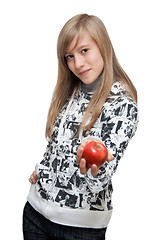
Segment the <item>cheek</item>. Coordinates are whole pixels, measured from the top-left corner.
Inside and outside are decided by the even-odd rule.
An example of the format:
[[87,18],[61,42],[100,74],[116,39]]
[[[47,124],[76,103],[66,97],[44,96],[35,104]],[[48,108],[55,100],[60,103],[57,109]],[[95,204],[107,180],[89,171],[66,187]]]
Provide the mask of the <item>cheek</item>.
[[101,72],[103,70],[104,66],[104,61],[102,56],[100,52],[99,52],[98,56],[99,62],[99,67],[101,68]]
[[98,68],[103,68],[104,64],[103,59],[100,53],[97,52],[97,53],[93,55],[93,54],[89,56],[89,59],[87,59],[87,62],[90,64],[94,65]]
[[102,56],[100,55],[96,55],[96,57],[94,59],[94,65],[96,69],[99,73],[99,75],[102,71],[104,66],[104,62]]
[[68,61],[70,62],[67,62],[67,65],[69,69],[73,72],[73,68],[74,70],[73,66],[72,61]]
[[103,70],[104,66],[104,62],[102,56],[101,59],[99,61],[99,68],[101,68],[101,72]]

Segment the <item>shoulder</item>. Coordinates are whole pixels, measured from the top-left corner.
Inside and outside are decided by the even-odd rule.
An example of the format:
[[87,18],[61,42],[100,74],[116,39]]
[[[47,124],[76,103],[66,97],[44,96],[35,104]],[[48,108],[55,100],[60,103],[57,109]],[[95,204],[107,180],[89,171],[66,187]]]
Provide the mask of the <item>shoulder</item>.
[[111,101],[107,101],[104,105],[102,110],[102,114],[103,114],[110,119],[117,117],[118,118],[127,118],[128,120],[137,121],[138,121],[138,107],[134,100],[127,96],[123,95],[122,96],[118,96]]
[[128,94],[126,90],[124,85],[120,82],[116,81],[117,82],[113,82],[109,95],[107,99],[108,102],[114,101],[116,99],[120,97],[124,97],[129,95]]
[[104,138],[106,138],[106,136],[112,136],[114,135],[117,139],[117,137],[126,138],[126,136],[129,140],[135,133],[136,132],[139,120],[138,113],[138,109],[137,105],[131,98],[127,97],[123,96],[125,97],[119,97],[113,101],[109,103],[105,103],[105,104],[103,108],[99,119],[102,125],[102,130]]
[[118,82],[114,82],[111,88],[111,90],[107,99],[104,105],[104,109],[109,110],[107,111],[113,110],[111,111],[116,111],[115,114],[116,115],[118,115],[122,113],[124,109],[124,108],[128,109],[128,112],[131,108],[134,112],[137,112],[138,111],[138,107],[136,102],[130,97],[125,88],[123,84],[122,83],[117,81]]

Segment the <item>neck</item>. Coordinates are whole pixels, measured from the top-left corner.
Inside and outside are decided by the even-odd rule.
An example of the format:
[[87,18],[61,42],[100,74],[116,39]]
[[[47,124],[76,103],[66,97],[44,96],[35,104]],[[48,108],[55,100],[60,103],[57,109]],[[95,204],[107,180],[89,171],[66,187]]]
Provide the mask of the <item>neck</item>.
[[85,83],[81,82],[81,90],[86,93],[89,92],[94,92],[98,86],[100,82],[101,78],[101,76],[99,76],[95,81],[90,84],[83,84]]

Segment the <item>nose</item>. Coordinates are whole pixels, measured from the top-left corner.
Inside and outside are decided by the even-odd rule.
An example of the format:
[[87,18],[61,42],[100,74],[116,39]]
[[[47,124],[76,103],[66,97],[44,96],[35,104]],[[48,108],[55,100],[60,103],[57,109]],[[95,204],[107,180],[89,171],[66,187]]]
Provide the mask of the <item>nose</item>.
[[74,55],[75,64],[75,68],[78,69],[79,69],[85,65],[83,56],[77,55],[75,57]]

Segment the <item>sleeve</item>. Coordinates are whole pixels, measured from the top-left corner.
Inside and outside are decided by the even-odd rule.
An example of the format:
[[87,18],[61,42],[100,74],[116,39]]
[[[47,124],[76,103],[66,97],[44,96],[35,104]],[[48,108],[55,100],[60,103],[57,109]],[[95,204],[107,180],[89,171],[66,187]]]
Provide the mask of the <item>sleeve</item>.
[[50,153],[48,152],[51,152],[51,142],[49,139],[48,141],[45,153],[44,152],[43,158],[40,163],[39,161],[35,166],[35,170],[38,177],[38,178],[43,177],[45,177],[45,175],[48,179],[49,175],[49,169],[50,163],[49,165]]
[[103,190],[108,184],[111,180],[111,179],[117,168],[119,162],[124,153],[124,152],[127,147],[129,142],[134,135],[136,131],[138,122],[138,110],[137,106],[133,100],[129,98],[120,99],[120,98],[113,104],[108,109],[105,109],[101,115],[100,119],[102,126],[100,135],[99,140],[101,140],[114,157],[114,160],[110,162],[106,162],[99,168],[99,172],[97,176],[93,177],[89,170],[86,177],[90,188],[94,192]]

